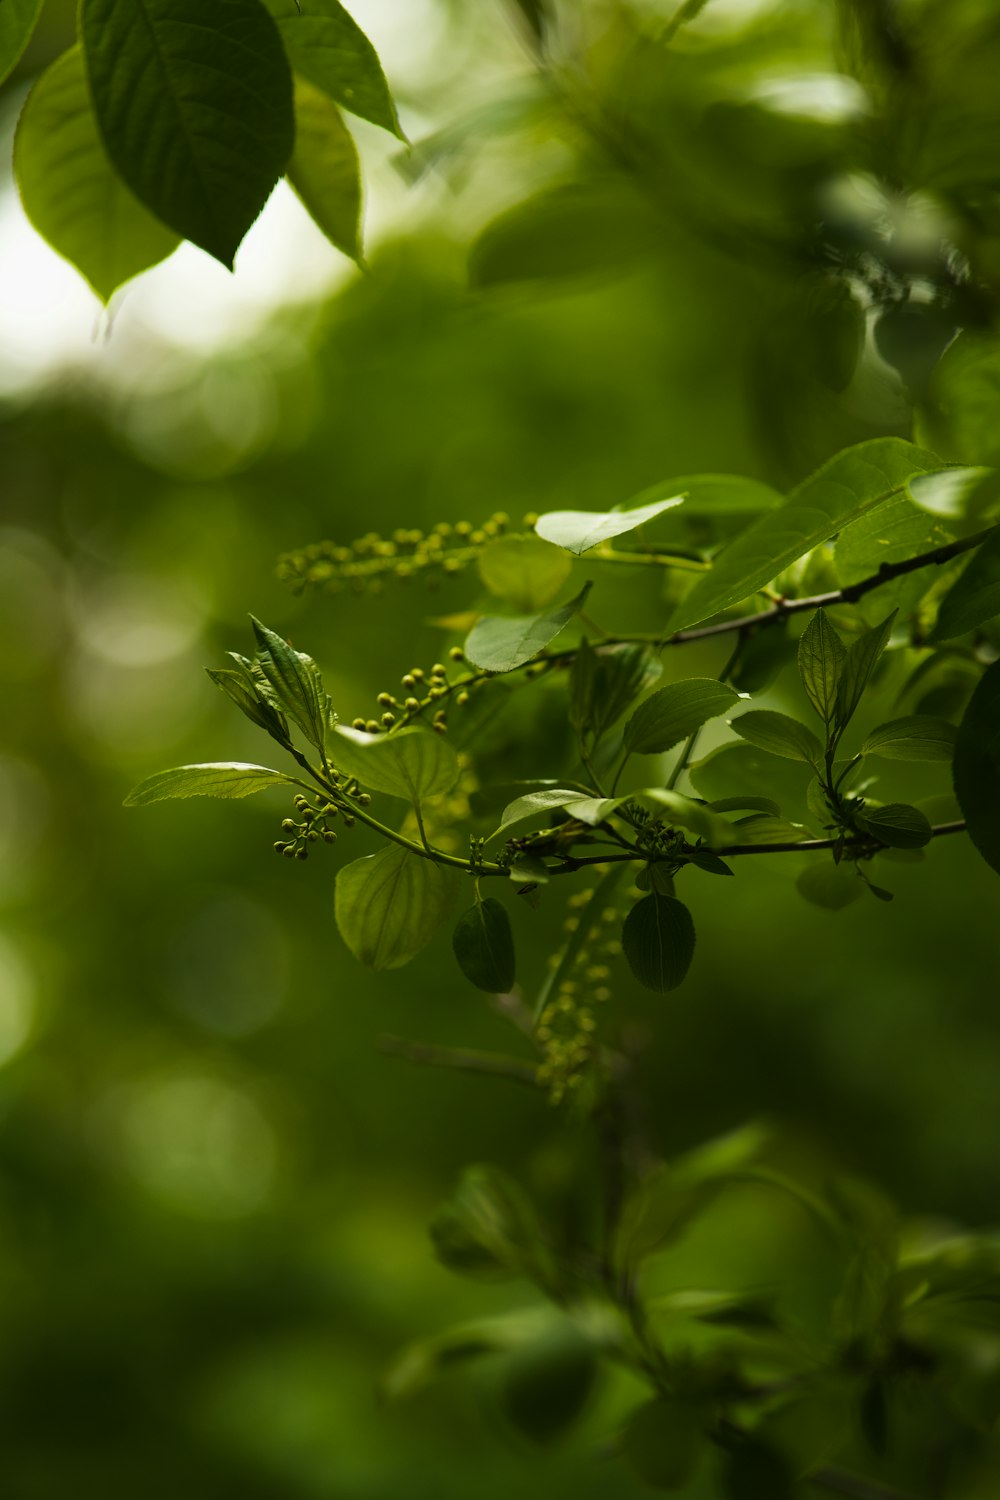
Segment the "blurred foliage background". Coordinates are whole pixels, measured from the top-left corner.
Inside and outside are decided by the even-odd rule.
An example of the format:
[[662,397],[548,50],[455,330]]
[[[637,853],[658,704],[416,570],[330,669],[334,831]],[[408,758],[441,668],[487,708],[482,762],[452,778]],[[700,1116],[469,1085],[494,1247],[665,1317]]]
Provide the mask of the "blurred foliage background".
[[[836,6],[831,0],[714,0],[673,34],[671,4],[580,0],[540,42],[547,6],[464,0],[405,6],[352,6],[383,47],[414,153],[363,137],[372,184],[369,274],[330,269],[296,287],[294,265],[319,253],[299,220],[287,220],[289,287],[240,311],[210,347],[191,334],[200,302],[127,291],[114,323],[80,353],[5,369],[2,444],[0,863],[0,1483],[12,1500],[188,1494],[194,1500],[465,1500],[470,1494],[621,1497],[645,1492],[596,1441],[630,1393],[612,1382],[597,1395],[594,1419],[565,1445],[541,1454],[506,1430],[490,1401],[490,1372],[386,1410],[376,1400],[377,1376],[397,1347],[450,1321],[518,1303],[524,1290],[463,1284],[434,1264],[424,1224],[466,1161],[486,1158],[525,1172],[546,1200],[573,1193],[594,1149],[543,1102],[500,1082],[432,1073],[377,1053],[380,1032],[481,1046],[504,1045],[503,1023],[463,983],[441,934],[402,976],[364,973],[344,951],[331,917],[335,855],[299,867],[272,856],[283,799],[121,810],[131,783],[166,763],[261,756],[261,748],[200,670],[247,646],[249,609],[317,656],[343,718],[373,713],[376,694],[451,640],[432,620],[482,603],[478,578],[297,600],[274,577],[278,553],[314,540],[569,506],[602,510],[675,473],[744,472],[786,486],[847,442],[912,431],[949,460],[993,461],[1000,446],[1000,354],[995,333],[999,24],[992,5],[959,0]],[[898,900],[828,915],[796,899],[797,859],[754,859],[721,894],[708,879],[692,892],[700,957],[681,992],[656,1001],[623,979],[617,1004],[642,1035],[651,1135],[666,1153],[762,1113],[815,1151],[876,1177],[907,1211],[979,1226],[996,1222],[997,893],[994,878],[963,839],[894,871]],[[816,1252],[805,1227],[749,1191],[678,1251],[667,1280],[736,1257],[749,1279]],[[68,41],[72,7],[55,4],[8,94],[8,127],[30,75]],[[542,969],[550,904],[514,912],[524,968]],[[562,61],[540,86],[532,61],[539,44]],[[8,276],[0,294],[12,318],[22,289]],[[502,753],[517,765],[516,715]]]

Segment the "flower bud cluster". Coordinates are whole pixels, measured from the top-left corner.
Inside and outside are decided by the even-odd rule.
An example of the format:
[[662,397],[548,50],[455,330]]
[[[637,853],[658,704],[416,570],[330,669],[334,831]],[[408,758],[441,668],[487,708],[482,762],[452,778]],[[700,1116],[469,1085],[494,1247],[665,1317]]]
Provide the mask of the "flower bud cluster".
[[447,733],[449,712],[454,708],[463,709],[470,703],[472,694],[488,680],[488,674],[474,669],[462,671],[465,661],[462,649],[456,645],[447,652],[447,663],[439,661],[426,670],[418,666],[411,667],[401,678],[400,689],[395,692],[383,691],[375,695],[380,717],[365,718],[358,715],[353,721],[353,728],[374,734],[407,727],[419,719],[427,720],[435,733]]
[[[372,531],[347,544],[324,540],[280,557],[277,576],[299,594],[311,586],[332,594],[348,589],[358,592],[379,592],[386,577],[404,581],[421,576],[431,588],[475,562],[484,547],[507,530],[510,518],[503,512],[496,512],[478,528],[468,521],[438,523],[428,533],[418,529],[398,528],[388,538]],[[524,517],[526,528],[535,518]]]
[[[331,825],[338,816],[338,809],[333,803],[323,800],[314,805],[304,796],[300,794],[294,798],[294,807],[300,819],[286,818],[282,821],[281,827],[284,838],[274,843],[274,850],[285,857],[303,861],[308,858],[309,846],[320,841],[333,845],[337,840],[337,832]],[[346,826],[354,820],[347,815],[342,820]]]
[[[535,1036],[544,1053],[544,1059],[537,1071],[537,1082],[548,1089],[550,1102],[557,1106],[582,1086],[588,1070],[598,1057],[599,1051],[596,1035],[598,1024],[595,1008],[607,1003],[611,997],[611,962],[623,952],[617,933],[621,920],[620,910],[609,906],[595,915],[587,913],[588,928],[576,959],[542,1012]],[[582,917],[576,914],[589,905],[594,892],[585,889],[574,896],[569,903],[571,913],[563,924],[567,939],[577,931]],[[560,962],[557,954],[551,961],[554,965]]]

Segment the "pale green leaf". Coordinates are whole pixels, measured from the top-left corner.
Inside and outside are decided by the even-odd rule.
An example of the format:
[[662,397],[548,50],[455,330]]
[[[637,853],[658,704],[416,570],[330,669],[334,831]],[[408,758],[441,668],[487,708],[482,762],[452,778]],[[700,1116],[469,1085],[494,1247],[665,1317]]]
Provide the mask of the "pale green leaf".
[[681,504],[685,496],[676,493],[667,498],[660,499],[639,507],[627,509],[617,507],[608,512],[556,511],[541,515],[536,523],[536,532],[538,536],[578,556],[599,545],[648,523],[664,512]]
[[441,795],[451,790],[457,780],[459,768],[455,752],[445,738],[428,730],[413,726],[385,734],[371,734],[340,725],[330,743],[330,758],[337,769],[356,778],[366,789],[400,797],[418,806],[425,798]]
[[289,182],[318,226],[334,246],[355,261],[360,260],[361,181],[357,148],[337,106],[327,95],[297,74],[294,79],[295,145],[286,173]]
[[480,574],[489,591],[519,610],[528,613],[540,610],[557,595],[569,577],[573,564],[565,552],[536,536],[502,536],[490,542],[479,555],[478,564]]
[[335,915],[338,929],[349,951],[365,965],[375,970],[395,969],[408,963],[429,941],[448,914],[456,896],[460,880],[458,870],[434,863],[392,843],[373,855],[355,861],[338,871],[335,887]]
[[628,501],[629,508],[652,503],[664,496],[682,496],[684,500],[683,516],[721,516],[752,515],[773,509],[783,503],[785,496],[764,482],[741,475],[707,473],[679,476],[650,487]]
[[510,672],[525,664],[551,643],[584,605],[592,585],[588,582],[574,599],[554,610],[540,614],[514,617],[486,616],[479,620],[465,641],[464,650],[467,660],[475,666],[494,673]]
[[909,482],[908,491],[912,500],[922,509],[945,520],[964,520],[968,512],[969,503],[995,471],[985,467],[951,467],[916,476]]
[[282,772],[250,763],[224,762],[187,765],[158,772],[135,787],[125,799],[124,806],[142,806],[162,800],[202,796],[230,799],[242,798],[274,785],[299,785],[296,779]]

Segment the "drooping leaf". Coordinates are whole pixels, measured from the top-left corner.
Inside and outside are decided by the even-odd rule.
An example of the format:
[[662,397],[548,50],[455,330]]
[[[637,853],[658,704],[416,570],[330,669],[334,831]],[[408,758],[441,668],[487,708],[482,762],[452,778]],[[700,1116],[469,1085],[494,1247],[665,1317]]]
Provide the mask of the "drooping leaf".
[[0,5],[0,84],[7,78],[20,59],[31,38],[41,11],[43,0],[4,0]]
[[459,966],[466,978],[476,987],[490,994],[508,994],[513,987],[515,976],[515,950],[510,922],[505,906],[494,898],[488,897],[477,902],[460,916],[453,935],[453,950]]
[[328,96],[297,74],[294,79],[295,145],[286,172],[288,180],[315,222],[334,246],[355,261],[361,258],[361,180],[357,148],[337,106]]
[[503,1170],[492,1165],[478,1164],[465,1168],[455,1190],[430,1223],[430,1234],[438,1258],[450,1269],[474,1276],[501,1277],[521,1274],[545,1281],[550,1273],[550,1258],[537,1212],[518,1182]]
[[556,596],[570,576],[573,564],[563,551],[538,536],[499,536],[483,550],[478,559],[480,576],[491,592],[517,609],[528,613],[540,610]]
[[331,741],[330,756],[336,768],[357,779],[367,789],[400,797],[418,806],[425,798],[441,795],[451,790],[457,780],[459,769],[456,753],[444,737],[413,725],[389,734],[373,734],[340,725]]
[[[289,742],[288,726],[284,715],[258,694],[248,662],[235,670],[227,669],[206,669],[208,676],[253,723],[264,730],[280,744],[287,746]],[[239,663],[242,658],[234,658]]]
[[349,112],[387,130],[405,140],[377,53],[369,39],[338,0],[263,0],[276,22],[291,65],[301,75]]
[[594,1387],[598,1366],[593,1345],[568,1320],[535,1343],[520,1346],[508,1359],[501,1394],[501,1406],[506,1417],[518,1431],[538,1445],[547,1445],[561,1436],[581,1415]]
[[889,641],[896,613],[894,609],[886,619],[875,625],[854,641],[847,650],[841,669],[835,709],[835,722],[840,729],[847,725],[855,712],[874,671]]
[[661,687],[639,706],[624,726],[624,744],[629,753],[651,754],[669,750],[689,737],[711,719],[726,713],[740,699],[735,690],[723,683],[708,678],[693,678]]
[[701,578],[670,619],[673,631],[686,629],[744,600],[770,582],[788,566],[845,527],[867,509],[890,498],[915,474],[940,466],[936,457],[897,438],[871,440],[841,452],[793,491],[785,503],[762,516],[726,548],[711,571]]
[[632,509],[617,507],[608,512],[556,511],[540,515],[535,528],[538,536],[578,556],[599,545],[616,537],[632,531],[682,503],[684,495],[676,494]]
[[625,956],[636,979],[646,988],[661,993],[677,988],[686,976],[694,952],[695,932],[690,913],[684,904],[674,898],[651,894],[637,902],[628,913],[622,931],[622,940]]
[[956,727],[944,719],[928,715],[912,715],[893,720],[879,726],[867,736],[862,746],[862,754],[874,754],[886,759],[910,761],[952,761],[957,733]]
[[[120,285],[172,254],[180,238],[156,219],[131,193],[110,163],[95,122],[80,47],[74,47],[57,59],[35,83],[20,117],[15,138],[14,169],[22,202],[29,220],[51,247],[75,265],[104,303]],[[0,30],[8,7],[0,2]]]
[[929,639],[936,643],[968,633],[1000,614],[1000,528],[976,552],[940,603],[937,618]]
[[770,753],[791,759],[802,760],[814,766],[822,762],[823,750],[817,737],[807,726],[785,714],[771,710],[751,710],[730,721],[730,727],[746,741]]
[[335,721],[329,697],[325,691],[319,670],[312,658],[295,650],[281,637],[251,616],[251,621],[257,647],[256,665],[271,689],[281,710],[297,724],[311,744],[322,750],[328,729]]
[[138,199],[167,225],[231,268],[235,251],[285,169],[293,148],[294,126],[291,76],[277,26],[258,0],[172,0],[81,0],[80,26],[97,123],[111,161]]
[[796,882],[797,891],[810,903],[829,910],[840,910],[858,899],[864,892],[864,885],[852,867],[843,863],[837,865],[831,860],[821,860],[808,866],[799,875]]
[[837,690],[846,650],[839,636],[829,621],[824,610],[820,609],[815,612],[800,639],[798,649],[798,670],[805,692],[820,718],[828,725],[831,721],[836,703]]
[[973,842],[986,861],[1000,874],[1000,662],[994,662],[984,673],[970,700],[958,730],[953,767],[954,789]]
[[159,772],[141,782],[125,797],[124,806],[143,806],[156,801],[197,796],[209,796],[228,799],[242,798],[274,785],[298,785],[296,779],[282,772],[250,763],[225,762],[187,765]]
[[893,803],[865,811],[858,820],[862,827],[887,846],[894,848],[912,849],[921,847],[929,842],[932,836],[931,826],[925,814],[915,807],[900,803]]
[[662,1397],[647,1403],[633,1411],[626,1424],[621,1441],[622,1453],[639,1477],[655,1490],[675,1491],[686,1487],[707,1445],[703,1414],[692,1404]]
[[393,843],[340,869],[335,882],[335,913],[338,930],[351,953],[368,967],[377,970],[395,969],[406,964],[424,947],[447,916],[455,899],[460,878],[457,870],[435,863]]
[[482,669],[497,673],[509,672],[526,663],[551,643],[583,606],[592,585],[588,582],[574,599],[554,610],[541,614],[514,617],[484,616],[471,631],[464,645],[464,652],[468,661]]

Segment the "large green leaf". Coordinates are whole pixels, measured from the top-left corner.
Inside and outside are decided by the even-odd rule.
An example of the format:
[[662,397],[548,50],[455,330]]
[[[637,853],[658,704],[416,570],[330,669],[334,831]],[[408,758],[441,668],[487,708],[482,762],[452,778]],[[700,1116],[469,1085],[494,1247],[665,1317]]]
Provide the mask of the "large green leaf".
[[664,752],[686,739],[711,719],[722,715],[740,701],[737,693],[727,685],[713,679],[693,678],[661,687],[642,703],[624,725],[624,745],[630,753],[646,754]]
[[169,226],[231,268],[237,248],[288,164],[294,141],[292,81],[278,29],[259,0],[113,0],[81,0],[80,24],[96,117],[111,161],[140,200]]
[[336,104],[325,93],[297,74],[294,79],[295,147],[287,168],[287,178],[315,222],[334,246],[355,261],[360,259],[361,180],[358,153],[353,139]]
[[889,499],[913,474],[939,467],[939,459],[899,438],[872,440],[841,452],[793,491],[785,503],[761,516],[723,552],[712,571],[701,578],[670,619],[673,631],[685,629],[744,600],[770,582],[789,565],[838,532],[870,508]]
[[803,760],[814,766],[822,762],[823,750],[818,738],[807,726],[787,715],[773,710],[753,710],[731,720],[731,728],[746,741],[770,753],[791,759]]
[[[78,269],[104,303],[120,285],[168,256],[179,245],[179,237],[156,219],[130,192],[113,168],[102,143],[93,114],[81,50],[75,46],[55,61],[35,83],[19,119],[14,148],[14,169],[24,210],[34,227],[52,247]],[[0,0],[0,18],[6,13]]]
[[955,726],[945,719],[929,715],[910,715],[884,723],[869,733],[862,746],[862,754],[873,754],[887,759],[910,761],[950,761],[953,756],[957,732]]
[[464,653],[469,662],[482,669],[496,673],[510,672],[531,660],[553,640],[583,606],[591,587],[589,582],[574,599],[554,610],[542,614],[515,617],[485,616],[477,622],[465,642]]
[[[952,534],[939,520],[915,505],[904,492],[867,512],[842,530],[835,545],[834,558],[839,579],[846,586],[873,575],[878,567],[892,565],[942,546],[952,539]],[[860,600],[858,606],[860,614],[871,623],[895,606],[904,614],[909,613],[936,582],[934,568],[924,568],[891,580]]]
[[362,963],[375,970],[395,969],[406,964],[424,947],[447,916],[456,896],[460,877],[458,871],[418,856],[393,842],[375,854],[353,862],[340,870],[335,883],[335,912],[337,927],[347,947]]
[[187,765],[158,772],[137,785],[125,799],[124,806],[142,806],[161,800],[203,796],[231,799],[242,798],[275,785],[300,785],[296,779],[282,772],[250,763],[224,762]]
[[750,477],[739,475],[707,473],[679,476],[650,487],[631,499],[630,506],[652,503],[661,496],[682,496],[684,500],[683,515],[709,516],[750,515],[773,509],[783,503],[785,497],[771,486]]
[[330,747],[330,756],[337,769],[357,778],[365,788],[402,798],[418,806],[425,798],[443,794],[451,790],[457,780],[459,768],[456,753],[443,737],[428,730],[414,726],[388,734],[372,734],[339,725]]
[[263,0],[276,22],[292,67],[349,112],[386,129],[405,140],[378,56],[371,42],[338,0]]
[[490,994],[507,994],[513,987],[515,976],[515,953],[510,921],[505,907],[496,898],[489,897],[477,902],[460,917],[453,934],[453,951],[463,974],[474,986]]
[[617,507],[608,512],[559,511],[542,514],[535,525],[538,536],[578,556],[609,540],[632,531],[682,503],[684,495],[676,494],[632,509]]
[[686,975],[695,949],[695,931],[690,913],[685,905],[674,898],[651,893],[637,902],[628,913],[622,931],[622,942],[626,958],[635,977],[646,988],[662,993],[678,987]]
[[958,731],[953,768],[954,788],[972,840],[985,860],[1000,874],[1000,660],[986,670],[971,697]]
[[10,74],[22,55],[34,31],[44,0],[0,0],[0,83]]
[[998,529],[974,554],[941,602],[935,624],[929,638],[933,642],[948,640],[973,630],[1000,614],[1000,529]]
[[480,575],[491,592],[519,610],[529,612],[540,610],[559,593],[572,572],[572,562],[565,552],[536,536],[502,536],[491,542],[481,553],[478,562]]
[[251,616],[252,626],[257,646],[256,664],[276,700],[275,706],[288,715],[300,728],[311,744],[322,751],[328,729],[335,720],[329,697],[325,691],[319,670],[312,658],[295,650],[283,638]]

